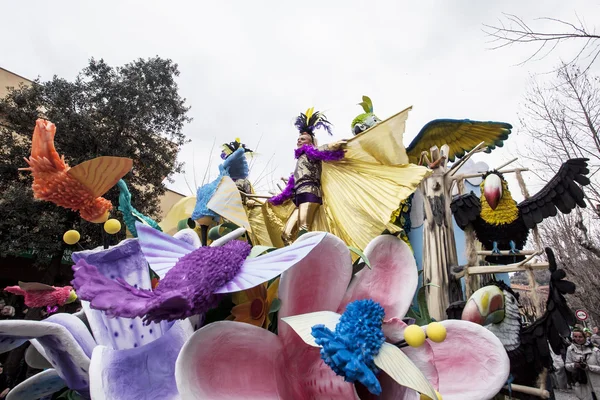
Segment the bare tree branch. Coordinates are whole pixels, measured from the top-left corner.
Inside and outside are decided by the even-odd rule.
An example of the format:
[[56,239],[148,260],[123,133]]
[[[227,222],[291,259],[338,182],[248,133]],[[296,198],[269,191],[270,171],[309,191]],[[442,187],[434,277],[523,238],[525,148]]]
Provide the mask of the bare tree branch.
[[540,21],[552,22],[556,27],[556,31],[550,32],[532,29],[529,25],[516,15],[510,14],[504,14],[504,21],[500,19],[498,25],[484,25],[483,31],[490,36],[493,50],[516,44],[527,44],[534,43],[539,45],[533,54],[518,65],[522,65],[532,60],[546,49],[545,53],[538,60],[546,57],[556,49],[562,43],[576,39],[581,41],[581,47],[576,56],[565,64],[572,65],[583,59],[588,60],[585,72],[594,63],[600,54],[600,46],[595,44],[600,42],[600,35],[596,35],[594,31],[590,31],[577,15],[577,24],[553,18],[543,17],[535,20]]

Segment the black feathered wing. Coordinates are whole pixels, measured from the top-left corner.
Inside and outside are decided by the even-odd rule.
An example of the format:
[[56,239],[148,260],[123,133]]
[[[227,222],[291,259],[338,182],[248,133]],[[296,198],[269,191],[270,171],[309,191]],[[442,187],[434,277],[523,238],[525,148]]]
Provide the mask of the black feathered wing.
[[460,228],[464,230],[467,226],[475,221],[479,216],[481,212],[481,200],[472,192],[455,197],[450,206],[456,222]]
[[570,334],[570,327],[576,324],[575,316],[568,305],[564,295],[574,293],[576,286],[572,282],[565,280],[566,274],[564,270],[558,268],[551,248],[545,248],[549,260],[551,276],[549,287],[549,292],[544,315],[522,331],[521,336],[521,345],[524,346],[525,353],[535,358],[536,368],[544,367],[551,368],[552,364],[552,357],[550,353],[550,346],[556,355],[566,350],[567,340]]
[[590,179],[586,176],[589,172],[587,165],[588,158],[578,158],[566,161],[560,168],[557,174],[547,183],[545,187],[533,196],[517,205],[519,209],[525,225],[528,229],[532,229],[546,218],[557,215],[558,211],[567,214],[577,206],[584,208],[586,207],[583,190],[577,184],[584,186],[590,183]]

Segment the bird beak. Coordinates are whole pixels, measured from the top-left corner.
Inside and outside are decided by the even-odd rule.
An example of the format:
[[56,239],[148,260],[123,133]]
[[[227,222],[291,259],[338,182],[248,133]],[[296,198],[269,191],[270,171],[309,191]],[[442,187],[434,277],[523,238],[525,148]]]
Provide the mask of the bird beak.
[[494,285],[489,285],[477,290],[469,299],[462,313],[462,320],[464,320],[479,324],[484,326],[489,324],[501,322],[504,318],[504,295],[501,289]]
[[484,185],[484,195],[489,206],[494,210],[496,209],[502,196],[502,183],[501,179],[498,175],[494,174],[489,174],[485,180]]
[[68,304],[72,303],[77,300],[78,297],[75,291],[73,290],[71,290],[69,294],[69,296],[66,302],[66,304]]

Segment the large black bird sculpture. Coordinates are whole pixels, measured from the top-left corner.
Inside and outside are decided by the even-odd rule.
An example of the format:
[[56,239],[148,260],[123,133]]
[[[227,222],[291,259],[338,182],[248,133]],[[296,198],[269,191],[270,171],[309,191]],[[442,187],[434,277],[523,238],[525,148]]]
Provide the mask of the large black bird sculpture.
[[[451,209],[458,225],[463,230],[471,224],[478,239],[486,250],[491,250],[494,254],[486,257],[486,261],[498,264],[507,264],[523,260],[524,256],[518,255],[526,243],[530,230],[547,217],[556,216],[558,211],[567,214],[577,206],[586,207],[583,190],[576,184],[584,186],[589,184],[587,163],[588,159],[578,158],[566,161],[560,168],[558,172],[540,192],[518,204],[513,200],[506,181],[501,173],[492,171],[485,174],[481,187],[481,195],[479,199],[473,192],[456,197],[451,204]],[[500,250],[508,250],[511,255],[501,255]]]
[[[557,355],[566,350],[567,340],[570,334],[570,326],[575,325],[576,321],[574,314],[568,306],[564,294],[573,294],[577,286],[571,282],[563,279],[566,275],[564,270],[558,269],[553,252],[550,248],[546,248],[551,276],[545,314],[530,325],[524,328],[521,323],[521,319],[519,311],[519,296],[504,283],[496,281],[478,290],[469,298],[462,314],[462,319],[483,325],[498,337],[507,351],[510,361],[511,374],[514,379],[513,383],[528,386],[539,387],[537,381],[544,368],[551,370],[552,366],[552,360],[550,349]],[[537,397],[520,394],[520,399],[533,399]]]

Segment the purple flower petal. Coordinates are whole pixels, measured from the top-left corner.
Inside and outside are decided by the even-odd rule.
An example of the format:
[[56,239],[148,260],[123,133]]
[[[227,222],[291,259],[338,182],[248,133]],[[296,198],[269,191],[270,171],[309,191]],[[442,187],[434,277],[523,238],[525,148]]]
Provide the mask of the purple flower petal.
[[97,398],[117,400],[144,399],[178,399],[179,395],[177,391],[174,372],[176,359],[183,345],[192,334],[193,330],[188,320],[176,322],[162,337],[144,346],[132,349],[116,351],[104,346],[100,346],[95,349],[92,358],[90,373],[92,397]]
[[101,274],[110,279],[122,278],[132,286],[142,289],[151,289],[151,284],[148,264],[141,251],[139,243],[137,239],[127,239],[114,246],[107,249],[100,247],[90,250],[82,251],[73,253],[72,258],[75,263],[83,259],[89,264],[95,266]]
[[[22,337],[11,335],[0,334],[0,354],[10,351],[20,346],[26,342],[31,338],[27,337]],[[1,324],[0,327],[1,329]]]
[[[0,321],[0,334],[20,339],[28,338],[29,339],[36,338],[45,351],[45,355],[57,372],[70,388],[86,394],[89,387],[88,375],[90,359],[86,354],[95,344],[84,323],[73,315],[62,315],[61,322],[69,327],[68,329],[64,326],[57,323],[42,321],[14,320]],[[68,330],[73,330],[74,335]]]
[[[125,280],[128,284],[141,289],[150,289],[151,285],[148,264],[144,257],[137,239],[128,239],[108,249],[99,248],[74,253],[72,257],[75,262],[83,260],[92,265],[105,277],[114,280],[120,278]],[[82,301],[82,305],[86,313],[90,327],[98,344],[116,349],[130,349],[142,346],[159,338],[168,329],[168,324],[151,324],[145,327],[140,318],[131,319],[125,318],[110,318],[103,312],[91,309],[88,302]]]
[[151,323],[145,326],[141,318],[132,319],[116,317],[112,318],[107,317],[104,312],[96,310],[90,308],[89,302],[82,301],[82,305],[87,314],[89,323],[95,338],[99,345],[106,346],[116,350],[136,348],[147,344],[161,337],[168,329],[170,325],[167,323]]
[[44,370],[53,368],[52,366],[46,357],[45,351],[36,339],[32,339],[31,342],[32,345],[28,347],[25,353],[25,360],[27,365],[35,369]]
[[52,394],[60,390],[66,386],[65,382],[59,375],[55,369],[48,369],[25,380],[11,390],[7,399],[38,399]]
[[91,358],[93,349],[96,345],[96,343],[85,325],[81,320],[71,314],[63,313],[59,313],[46,318],[44,322],[57,324],[62,326],[68,330],[87,356]]

